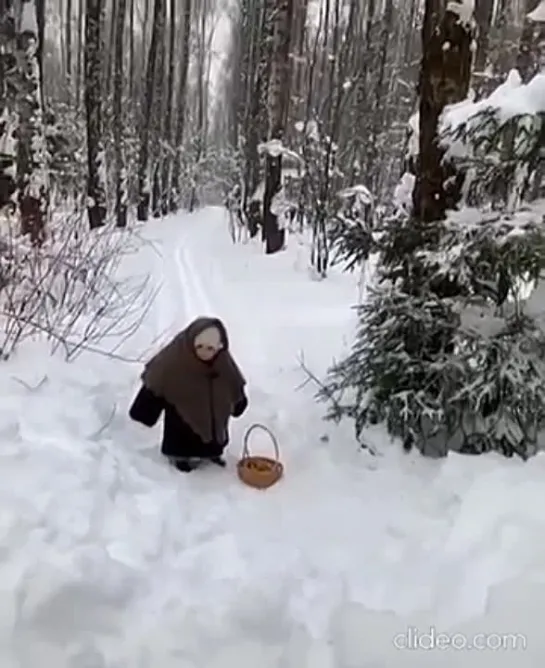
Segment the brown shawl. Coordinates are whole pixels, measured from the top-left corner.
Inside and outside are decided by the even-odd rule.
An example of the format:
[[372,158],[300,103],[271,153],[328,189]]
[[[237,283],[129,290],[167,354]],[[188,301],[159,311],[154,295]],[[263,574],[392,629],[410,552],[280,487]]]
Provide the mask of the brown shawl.
[[[226,329],[222,322],[216,318],[201,317],[194,321],[148,362],[142,375],[143,384],[155,394],[161,397],[174,407],[184,422],[206,443],[212,442],[215,436],[220,445],[227,440],[227,426],[235,404],[243,397],[244,387],[246,382],[229,351],[229,344]],[[196,336],[209,327],[219,328],[224,348],[210,363],[202,362],[194,353],[194,341]],[[214,430],[212,423],[214,418]]]

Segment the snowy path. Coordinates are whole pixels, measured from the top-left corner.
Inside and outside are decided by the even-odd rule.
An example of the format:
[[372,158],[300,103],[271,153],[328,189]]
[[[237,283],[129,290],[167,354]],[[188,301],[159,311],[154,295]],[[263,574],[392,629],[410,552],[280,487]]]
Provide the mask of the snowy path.
[[[545,465],[538,459],[532,469],[491,458],[472,459],[470,473],[462,457],[439,463],[398,456],[398,451],[372,462],[351,446],[347,431],[324,425],[311,388],[295,391],[302,379],[296,356],[304,348],[307,364],[320,375],[341,346],[350,324],[348,305],[355,287],[336,275],[322,285],[309,280],[298,250],[267,259],[246,245],[231,246],[219,211],[214,210],[153,224],[148,230],[162,251],[145,257],[163,284],[149,326],[149,338],[167,338],[190,318],[203,313],[218,314],[230,330],[233,348],[249,380],[251,410],[234,424],[228,471],[212,467],[184,477],[163,464],[157,450],[156,433],[128,423],[126,412],[140,369],[90,357],[72,368],[44,358],[39,349],[11,362],[0,380],[0,591],[0,665],[4,668],[29,668],[49,664],[62,668],[417,668],[494,665],[534,667],[545,654],[545,642],[540,628],[545,606],[545,545],[544,490]],[[287,473],[285,481],[263,494],[239,485],[233,470],[245,428],[253,421],[265,422],[278,434]],[[432,624],[440,631],[532,634],[526,652],[398,651],[392,639],[415,625],[425,632]],[[256,438],[255,447],[268,448],[267,442]],[[514,584],[490,589],[512,578]]]
[[183,238],[175,253],[178,275],[182,291],[185,315],[188,321],[202,314],[213,313],[214,309],[208,293],[206,289],[201,275],[194,265],[190,254],[184,244],[184,238]]
[[[460,511],[456,498],[445,492],[442,504],[437,506],[438,487],[434,483],[429,499],[422,499],[422,478],[406,479],[407,469],[398,470],[400,493],[385,502],[381,487],[386,481],[377,473],[370,480],[357,461],[352,481],[344,468],[332,468],[331,445],[321,445],[317,410],[309,413],[308,395],[298,396],[294,389],[301,380],[295,359],[293,328],[304,331],[299,346],[312,351],[312,339],[305,337],[305,323],[316,340],[316,327],[326,332],[327,324],[341,320],[345,305],[302,308],[289,272],[284,285],[276,273],[268,286],[256,267],[254,290],[241,289],[252,275],[246,248],[237,247],[241,260],[225,262],[225,241],[217,236],[217,228],[209,230],[198,215],[181,237],[176,253],[188,318],[205,312],[218,314],[227,322],[237,354],[250,372],[253,413],[244,420],[244,426],[255,419],[267,423],[281,434],[290,434],[288,451],[283,452],[289,471],[297,471],[297,481],[272,502],[253,506],[253,513],[244,508],[250,522],[263,523],[268,513],[273,530],[268,544],[279,543],[277,557],[286,550],[287,572],[314,573],[310,593],[304,584],[300,603],[292,603],[298,619],[322,638],[328,626],[332,607],[340,605],[348,586],[351,598],[370,608],[400,615],[435,609],[438,603],[443,611],[427,618],[447,626],[486,608],[489,588],[495,581],[501,582],[511,574],[507,554],[491,561],[487,544],[481,557],[475,552],[474,572],[466,573],[465,562],[447,554],[443,563],[437,559],[445,543],[453,549],[452,526],[444,521]],[[352,526],[355,517],[366,530],[365,543],[354,544]],[[322,491],[329,488],[335,491],[344,487],[344,497],[333,499]],[[458,532],[471,531],[471,515],[460,525]],[[379,615],[374,615],[371,624],[392,626]],[[322,341],[318,336],[315,361],[322,356]],[[297,544],[297,535],[305,535],[304,547]],[[290,396],[279,396],[273,390],[290,391]],[[235,428],[235,443],[240,437],[243,428]],[[279,526],[285,531],[287,541],[277,534]],[[379,518],[374,505],[379,498],[381,506]],[[389,489],[392,484],[392,470],[387,471]],[[359,564],[365,563],[367,567],[355,576]],[[312,546],[312,531],[316,531],[316,546]],[[361,484],[367,485],[366,495],[361,494]],[[288,552],[298,553],[294,563]],[[348,574],[348,580],[339,577],[339,573]],[[264,558],[257,551],[256,560]]]

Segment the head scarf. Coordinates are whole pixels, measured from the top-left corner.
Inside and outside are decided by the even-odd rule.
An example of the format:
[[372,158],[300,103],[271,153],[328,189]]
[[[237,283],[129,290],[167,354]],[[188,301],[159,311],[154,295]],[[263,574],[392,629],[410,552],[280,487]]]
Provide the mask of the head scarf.
[[[142,375],[143,384],[157,396],[161,397],[174,407],[181,418],[204,443],[216,442],[223,445],[228,439],[227,429],[229,420],[235,405],[243,396],[246,382],[240,370],[230,354],[228,336],[224,325],[218,318],[200,317],[194,321],[149,361]],[[223,346],[214,359],[209,362],[203,362],[196,356],[194,346],[195,337],[210,327],[219,329]]]

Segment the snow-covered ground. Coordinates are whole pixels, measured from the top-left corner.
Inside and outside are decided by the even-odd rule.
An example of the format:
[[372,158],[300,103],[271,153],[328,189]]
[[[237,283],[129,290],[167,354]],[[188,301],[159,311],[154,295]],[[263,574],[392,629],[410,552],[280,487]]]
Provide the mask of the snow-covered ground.
[[[130,423],[126,415],[142,367],[95,355],[82,355],[72,366],[46,356],[36,342],[0,368],[0,667],[5,668],[387,668],[539,666],[545,653],[545,456],[525,465],[493,456],[475,458],[456,456],[437,462],[404,455],[377,432],[368,435],[383,455],[374,458],[356,448],[349,425],[334,427],[321,421],[323,406],[316,405],[297,358],[303,352],[306,365],[319,376],[351,340],[351,305],[357,298],[356,278],[335,274],[322,283],[308,278],[305,249],[292,238],[289,252],[266,258],[251,244],[232,245],[222,210],[213,209],[149,224],[144,233],[152,242],[126,264],[124,272],[149,270],[163,286],[144,327],[123,348],[126,355],[170,335],[197,314],[216,314],[226,320],[234,352],[249,379],[251,408],[234,426],[227,471],[213,467],[184,476],[165,465],[157,451],[158,433]],[[233,470],[246,426],[257,420],[277,433],[286,470],[285,480],[264,493],[240,485]],[[253,449],[269,449],[266,439],[256,436]]]

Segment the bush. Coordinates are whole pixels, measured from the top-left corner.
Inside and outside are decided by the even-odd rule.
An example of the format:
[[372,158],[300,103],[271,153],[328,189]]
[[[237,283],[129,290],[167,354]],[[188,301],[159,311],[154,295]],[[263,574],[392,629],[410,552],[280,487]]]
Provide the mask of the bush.
[[118,273],[120,261],[140,244],[137,235],[126,230],[120,232],[111,224],[99,230],[89,231],[85,213],[57,214],[49,224],[47,241],[39,248],[18,233],[17,218],[5,215],[0,222],[0,354],[6,359],[21,341],[37,334],[52,343],[54,350],[61,346],[67,358],[72,358],[84,349],[93,349],[106,338],[115,338],[116,344],[134,332],[153,296],[147,288],[147,278],[124,280]]
[[[350,355],[331,369],[329,382],[320,393],[321,399],[335,398],[329,418],[352,417],[355,421],[357,437],[369,423],[385,422],[390,434],[401,438],[407,450],[414,445],[426,455],[442,456],[450,449],[476,453],[495,449],[510,457],[515,453],[525,457],[535,452],[545,416],[545,338],[538,319],[523,298],[522,288],[537,284],[545,263],[545,237],[538,204],[515,215],[464,210],[434,228],[433,234],[401,264],[383,262],[379,268],[378,285],[369,290],[368,301],[358,308],[359,324],[356,340]],[[383,259],[391,252],[400,228],[392,221],[384,233],[381,250]]]

